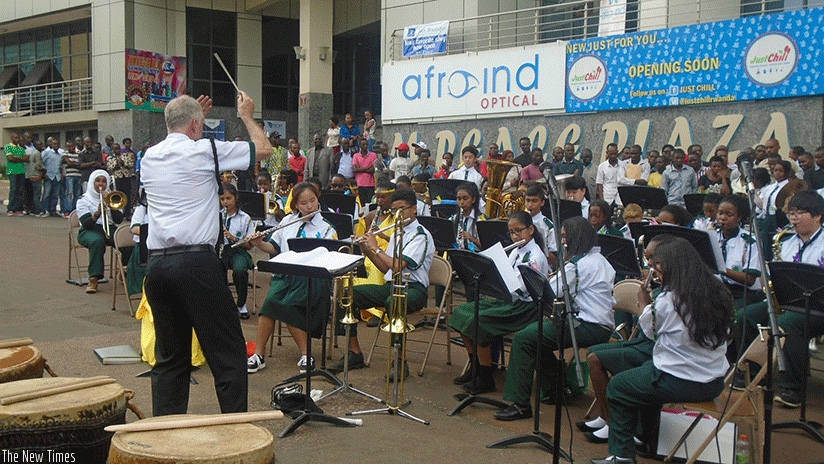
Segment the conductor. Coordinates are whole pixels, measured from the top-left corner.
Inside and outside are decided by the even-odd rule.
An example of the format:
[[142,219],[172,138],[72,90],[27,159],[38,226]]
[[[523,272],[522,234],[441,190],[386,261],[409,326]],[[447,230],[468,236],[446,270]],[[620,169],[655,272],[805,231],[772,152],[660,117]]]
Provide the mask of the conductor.
[[236,307],[227,284],[227,274],[214,250],[219,234],[218,172],[229,170],[245,170],[253,168],[256,162],[268,158],[272,149],[267,137],[253,118],[255,103],[245,92],[239,91],[237,99],[238,113],[250,136],[250,142],[227,142],[202,139],[205,115],[213,108],[210,97],[180,96],[170,101],[164,112],[168,134],[166,139],[147,150],[141,165],[141,176],[147,197],[149,230],[147,245],[149,252],[145,291],[153,312],[156,331],[156,363],[152,370],[152,395],[153,415],[185,414],[188,408],[192,327],[196,333],[214,378],[221,413],[242,412],[247,411],[247,393],[246,350]]

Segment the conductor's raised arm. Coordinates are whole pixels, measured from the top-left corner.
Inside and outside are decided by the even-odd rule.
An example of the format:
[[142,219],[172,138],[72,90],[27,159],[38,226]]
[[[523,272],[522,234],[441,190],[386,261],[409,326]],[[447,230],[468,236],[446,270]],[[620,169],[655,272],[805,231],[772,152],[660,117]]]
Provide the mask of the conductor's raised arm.
[[256,160],[261,161],[269,158],[272,154],[272,147],[267,136],[254,118],[255,102],[248,94],[239,90],[237,100],[238,113],[246,128],[249,134],[251,142],[254,143]]

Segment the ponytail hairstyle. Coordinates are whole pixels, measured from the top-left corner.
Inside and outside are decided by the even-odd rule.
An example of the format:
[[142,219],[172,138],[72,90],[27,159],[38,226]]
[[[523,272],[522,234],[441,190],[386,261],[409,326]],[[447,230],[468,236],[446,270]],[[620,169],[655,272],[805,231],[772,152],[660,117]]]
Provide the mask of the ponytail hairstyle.
[[597,232],[589,221],[581,216],[576,216],[564,220],[562,227],[565,234],[566,248],[566,258],[567,260],[575,256],[588,253],[596,244]]

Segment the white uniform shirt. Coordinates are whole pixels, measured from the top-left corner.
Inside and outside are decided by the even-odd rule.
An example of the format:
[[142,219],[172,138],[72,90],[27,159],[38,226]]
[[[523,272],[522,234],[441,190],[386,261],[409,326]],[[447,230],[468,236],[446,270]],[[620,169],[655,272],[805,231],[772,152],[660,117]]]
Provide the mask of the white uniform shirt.
[[[288,239],[293,238],[316,238],[337,239],[337,234],[332,224],[325,220],[319,212],[312,217],[310,221],[306,222],[298,222],[277,230],[269,237],[268,241],[273,244],[278,252],[284,252],[289,251],[288,243]],[[282,222],[285,224],[297,220],[299,217],[297,213],[291,213],[283,218]]]
[[453,172],[449,175],[449,179],[454,179],[470,181],[475,183],[480,190],[482,184],[484,180],[483,176],[474,168],[467,168],[466,166],[462,166],[462,167]]
[[[582,217],[589,219],[589,210],[590,202],[585,198],[584,198],[581,203],[581,209]],[[594,197],[594,192],[592,194]]]
[[[748,232],[742,228],[739,228],[739,232],[735,236],[725,240],[723,236],[723,232],[719,231],[715,234],[719,242],[725,262],[726,268],[747,273],[757,277],[761,275],[760,268],[760,264],[761,256],[755,238]],[[743,286],[743,285],[723,275],[715,275],[728,285]],[[757,291],[761,289],[760,281],[757,278],[754,283],[748,287],[752,290]]]
[[[147,216],[146,205],[138,204],[133,211],[130,226],[131,228],[138,227],[147,222]],[[133,235],[133,240],[136,244],[140,242],[140,235]]]
[[[219,202],[213,155],[210,140],[204,139],[195,141],[181,133],[170,133],[166,139],[148,149],[141,162],[141,177],[147,196],[149,207],[148,216],[150,225],[147,244],[149,250],[188,245],[212,245],[217,241],[219,230]],[[230,142],[216,141],[219,171],[251,169],[255,163],[255,153],[254,144],[247,142]]]
[[810,238],[805,246],[799,238],[797,234],[792,236],[781,243],[781,260],[787,262],[799,262],[824,267],[824,228],[819,228]]
[[[430,216],[430,205],[421,199],[419,197],[417,200],[417,216]],[[356,212],[357,210],[357,204],[356,206]]]
[[[404,227],[402,251],[402,259],[408,264],[402,272],[402,276],[409,272],[409,279],[404,278],[404,282],[419,283],[425,287],[429,287],[429,272],[434,255],[435,249],[434,241],[430,233],[415,219]],[[395,236],[393,233],[389,241],[386,249],[388,254],[393,255],[395,247],[394,244]],[[392,281],[392,269],[390,268],[384,275],[386,281]]]
[[540,212],[532,217],[533,224],[540,233],[543,240],[547,252],[557,253],[557,241],[555,235],[553,223]]
[[[653,303],[647,306],[638,320],[646,336],[655,341],[653,352],[653,361],[656,368],[681,379],[702,383],[706,383],[724,376],[729,366],[726,356],[727,343],[721,343],[719,347],[712,349],[700,347],[690,338],[688,329],[677,312],[673,294],[667,291],[662,293],[655,299],[653,312]],[[653,317],[656,321],[653,328]]]
[[469,232],[474,238],[479,239],[477,229],[477,220],[475,210],[471,210],[469,215],[464,216],[461,211],[457,214],[460,216],[456,219],[456,215],[453,215],[450,219],[453,223],[457,222],[456,241],[458,249],[468,249],[471,251],[477,251],[472,243],[467,240],[457,238],[458,233],[465,231]]
[[[533,238],[521,248],[517,248],[510,253],[509,258],[509,263],[520,277],[520,272],[517,266],[527,265],[543,275],[547,275],[549,271],[549,265],[545,255]],[[533,301],[526,289],[525,285],[521,280],[520,287],[513,295],[514,299],[528,302]]]
[[776,204],[777,193],[789,182],[786,178],[784,181],[778,183],[774,182],[761,189],[760,194],[763,207],[758,213],[758,218],[764,218],[767,214],[772,216],[776,214],[777,209]]
[[[238,210],[235,214],[224,218],[223,226],[227,230],[234,236],[241,239],[251,234],[255,231],[255,226],[250,216],[242,210]],[[228,238],[224,237],[224,244],[229,245],[233,243]]]
[[[565,266],[568,286],[571,293],[573,307],[578,311],[578,319],[587,322],[599,324],[612,328],[615,326],[613,308],[616,302],[613,296],[612,291],[616,273],[611,265],[600,253],[600,247],[594,247],[576,263],[568,262]],[[550,285],[558,296],[562,296],[562,280],[559,273],[550,279]]]

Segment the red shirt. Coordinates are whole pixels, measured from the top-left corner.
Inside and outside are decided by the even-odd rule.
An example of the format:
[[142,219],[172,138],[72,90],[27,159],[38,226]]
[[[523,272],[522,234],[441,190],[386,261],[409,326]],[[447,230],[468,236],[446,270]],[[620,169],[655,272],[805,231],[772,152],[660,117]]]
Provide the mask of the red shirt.
[[297,173],[298,182],[302,182],[304,179],[304,172],[306,164],[306,157],[301,155],[292,155],[289,159],[290,170],[291,169]]
[[[374,165],[377,160],[377,155],[373,152],[368,152],[366,156],[359,152],[353,156],[353,166],[360,168],[374,167]],[[364,172],[355,172],[355,179],[358,186],[367,187],[374,187],[375,185],[374,173]]]

